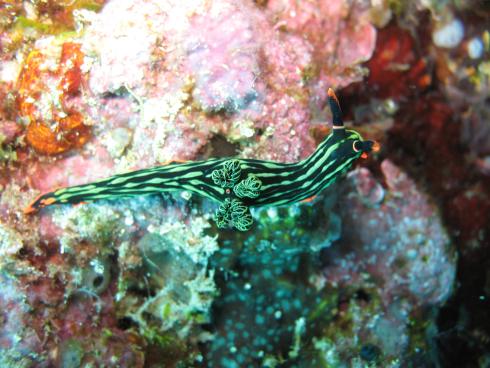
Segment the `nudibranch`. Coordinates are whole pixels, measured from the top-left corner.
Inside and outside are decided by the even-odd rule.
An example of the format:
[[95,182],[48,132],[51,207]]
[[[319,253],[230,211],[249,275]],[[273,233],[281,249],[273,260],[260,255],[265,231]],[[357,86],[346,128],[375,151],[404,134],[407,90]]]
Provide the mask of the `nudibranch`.
[[322,142],[311,156],[297,163],[281,163],[254,159],[234,158],[214,158],[203,161],[179,163],[175,162],[165,165],[116,175],[93,183],[63,188],[40,195],[25,209],[24,213],[32,213],[48,205],[85,202],[102,199],[111,199],[174,191],[189,191],[218,202],[219,206],[214,217],[219,228],[235,228],[241,231],[247,231],[253,223],[250,208],[261,206],[277,206],[305,200],[316,195],[333,183],[353,165],[354,161],[361,156],[378,149],[377,143],[362,138],[356,131],[345,129],[339,102],[333,90],[328,89],[328,101],[333,117],[333,130]]

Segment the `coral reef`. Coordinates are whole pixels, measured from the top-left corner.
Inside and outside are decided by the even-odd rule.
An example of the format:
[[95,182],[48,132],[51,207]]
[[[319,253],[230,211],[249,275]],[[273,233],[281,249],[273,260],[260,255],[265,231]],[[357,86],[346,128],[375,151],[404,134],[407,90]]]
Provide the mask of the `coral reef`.
[[[489,285],[490,204],[489,53],[488,5],[473,1],[362,1],[114,0],[5,1],[0,10],[0,367],[107,366],[134,367],[318,367],[487,366],[490,354]],[[332,120],[326,105],[328,87],[337,88],[347,122],[368,139],[382,142],[382,151],[364,160],[341,181],[308,202],[279,207],[243,209],[247,200],[255,197],[262,183],[253,176],[241,177],[232,160],[212,175],[215,183],[237,194],[237,202],[214,203],[185,192],[49,208],[32,217],[21,211],[40,192],[91,182],[123,172],[160,165],[172,160],[200,160],[224,156],[291,162],[307,157],[329,132],[325,122]],[[218,227],[248,228],[254,223],[248,233]]]
[[[373,359],[383,366],[393,364],[403,357],[405,361],[411,361],[428,349],[419,339],[416,326],[429,322],[431,316],[423,313],[428,307],[442,305],[451,294],[455,275],[455,256],[451,248],[448,234],[442,223],[437,209],[425,194],[421,193],[413,181],[392,162],[386,160],[381,163],[381,171],[384,176],[384,185],[377,180],[367,168],[360,168],[350,173],[340,200],[340,214],[343,229],[339,241],[323,252],[322,256],[326,263],[324,271],[326,283],[348,291],[343,302],[345,310],[339,317],[348,327],[340,332],[332,326],[322,341],[344,341],[343,345],[329,346],[323,353],[334,353],[337,361],[350,365],[356,363],[348,357],[361,350],[360,359],[365,346],[375,347],[376,355]],[[362,345],[356,340],[355,336],[362,336]]]

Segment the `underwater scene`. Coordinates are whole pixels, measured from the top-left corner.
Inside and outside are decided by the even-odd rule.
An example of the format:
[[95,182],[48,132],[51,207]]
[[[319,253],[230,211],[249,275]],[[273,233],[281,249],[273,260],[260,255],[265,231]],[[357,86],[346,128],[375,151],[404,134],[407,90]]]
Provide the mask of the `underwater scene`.
[[0,368],[103,367],[154,368],[440,368],[490,368],[490,1],[479,0],[0,0]]

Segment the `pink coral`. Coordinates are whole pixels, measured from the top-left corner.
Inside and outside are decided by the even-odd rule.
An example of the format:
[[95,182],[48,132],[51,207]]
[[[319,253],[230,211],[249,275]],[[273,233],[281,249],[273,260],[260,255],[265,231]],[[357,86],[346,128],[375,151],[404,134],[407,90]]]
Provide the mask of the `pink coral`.
[[438,210],[407,175],[389,160],[384,160],[381,166],[386,185],[384,201],[381,186],[367,169],[358,169],[349,175],[349,188],[341,200],[343,228],[342,241],[331,252],[340,253],[333,258],[332,265],[324,269],[328,281],[347,285],[360,282],[363,273],[369,274],[380,288],[384,304],[387,306],[398,298],[408,298],[414,306],[439,304],[445,301],[451,293],[455,272],[455,258],[450,250],[448,236],[439,216]]
[[347,1],[315,1],[301,2],[282,0],[267,1],[267,9],[273,19],[277,20],[276,27],[280,27],[289,33],[298,35],[307,40],[313,50],[313,65],[319,69],[318,79],[313,80],[313,93],[323,99],[329,86],[344,87],[353,82],[360,80],[365,73],[360,67],[360,63],[368,60],[373,53],[376,40],[376,30],[370,21],[368,9],[370,5],[359,1],[354,5]]
[[[264,27],[265,19],[259,15],[257,10],[249,9],[246,13],[236,6],[230,6],[219,12],[212,12],[196,16],[191,19],[188,37],[189,41],[186,46],[187,52],[187,67],[195,79],[195,86],[192,97],[207,111],[215,111],[224,110],[232,112],[248,107],[259,96],[254,83],[259,76],[259,63],[257,50],[261,47],[253,26]],[[253,20],[260,23],[254,25]],[[197,30],[201,30],[193,38]]]
[[[349,14],[346,2],[339,6],[324,6],[322,2],[296,10],[294,3],[284,5],[297,13],[298,18],[285,16],[273,1],[264,10],[249,2],[240,3],[233,1],[183,3],[170,1],[137,3],[129,0],[122,2],[109,2],[99,16],[86,17],[89,24],[85,41],[87,53],[94,53],[99,56],[91,62],[90,84],[93,91],[99,93],[130,87],[139,97],[143,116],[157,124],[148,127],[145,136],[156,138],[174,146],[179,158],[193,158],[214,133],[236,136],[232,127],[235,122],[251,121],[255,131],[273,129],[266,135],[256,134],[258,139],[245,150],[245,155],[291,161],[311,153],[313,141],[309,138],[308,123],[311,118],[309,100],[317,102],[324,100],[326,87],[332,85],[346,85],[362,77],[358,64],[370,57],[374,47],[375,31],[368,21],[366,10],[361,6],[354,6]],[[201,114],[194,106],[209,112],[226,112],[218,124],[214,117]],[[153,114],[151,100],[162,100],[160,113]],[[172,151],[156,146],[164,151],[157,158],[171,159]],[[158,128],[162,124],[173,125],[174,129]],[[124,47],[117,47],[121,40],[125,40]],[[192,101],[185,95],[189,92],[193,96]],[[344,31],[355,37],[344,37]],[[327,69],[317,70],[324,65],[329,65]],[[329,19],[328,25],[323,21],[323,17]],[[170,95],[176,96],[167,104]],[[299,25],[297,19],[306,19]],[[311,92],[309,85],[317,86]],[[301,37],[303,31],[310,36]],[[187,151],[177,149],[186,146]],[[354,23],[359,17],[363,21]],[[336,48],[339,41],[342,47]]]

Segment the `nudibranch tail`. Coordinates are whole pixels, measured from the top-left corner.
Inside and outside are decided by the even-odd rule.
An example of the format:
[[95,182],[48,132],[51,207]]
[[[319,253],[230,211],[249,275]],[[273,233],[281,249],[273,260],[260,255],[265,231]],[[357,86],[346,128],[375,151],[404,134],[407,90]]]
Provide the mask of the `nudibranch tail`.
[[365,140],[355,131],[345,129],[339,101],[333,90],[328,89],[328,102],[333,118],[333,129],[310,157],[295,163],[280,163],[261,160],[234,158],[212,159],[196,162],[173,162],[165,166],[160,166],[117,175],[92,183],[58,189],[38,196],[24,211],[27,215],[51,204],[78,203],[96,200],[121,198],[172,191],[185,190],[216,201],[219,205],[214,217],[219,228],[234,228],[241,231],[247,231],[252,226],[253,218],[250,212],[250,207],[285,205],[304,200],[318,194],[332,184],[348,170],[358,158],[380,149],[376,142]]
[[[31,214],[36,212],[40,210],[45,207],[55,204],[72,203],[78,203],[83,202],[82,200],[78,201],[63,201],[57,194],[57,190],[49,192],[40,194],[22,211],[26,214]],[[58,190],[63,190],[62,188]]]
[[54,192],[47,192],[49,193],[44,193],[39,195],[25,208],[23,212],[26,214],[29,214],[37,212],[39,210],[44,207],[57,203],[56,197],[54,196]]
[[68,203],[75,204],[83,202],[105,199],[125,198],[143,195],[182,190],[188,190],[200,195],[219,201],[223,199],[225,190],[213,184],[211,174],[223,160],[210,159],[206,161],[197,162],[177,163],[173,162],[167,165],[140,170],[117,175],[91,183],[62,188],[40,195],[23,211],[27,214],[32,213],[44,207],[54,204],[64,204]]

